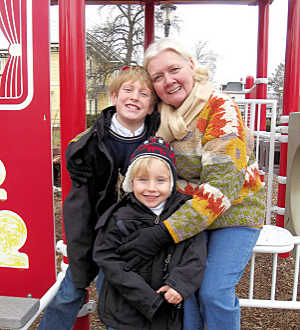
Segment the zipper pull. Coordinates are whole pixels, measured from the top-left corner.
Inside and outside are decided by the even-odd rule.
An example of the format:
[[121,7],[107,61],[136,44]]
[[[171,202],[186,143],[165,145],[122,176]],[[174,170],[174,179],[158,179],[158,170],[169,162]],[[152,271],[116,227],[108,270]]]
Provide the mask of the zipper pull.
[[164,262],[166,263],[164,264],[169,264],[171,260],[172,255],[170,252],[167,256],[167,257]]
[[[169,253],[167,256],[167,257],[164,261],[164,265],[163,272],[167,272],[168,268],[168,264],[169,264],[171,260],[172,254]],[[168,273],[166,273],[164,277],[164,279],[166,279],[168,275]]]
[[160,219],[159,215],[157,215],[154,221],[154,224],[159,224],[160,223]]

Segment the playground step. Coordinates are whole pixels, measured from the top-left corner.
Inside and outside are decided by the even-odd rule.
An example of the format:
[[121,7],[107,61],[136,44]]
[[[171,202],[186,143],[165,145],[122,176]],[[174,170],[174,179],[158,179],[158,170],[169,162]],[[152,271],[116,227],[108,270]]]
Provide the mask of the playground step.
[[0,327],[1,329],[5,328],[16,329],[23,327],[33,316],[37,312],[39,308],[40,303],[39,299],[30,298],[12,297],[4,296],[0,296]]

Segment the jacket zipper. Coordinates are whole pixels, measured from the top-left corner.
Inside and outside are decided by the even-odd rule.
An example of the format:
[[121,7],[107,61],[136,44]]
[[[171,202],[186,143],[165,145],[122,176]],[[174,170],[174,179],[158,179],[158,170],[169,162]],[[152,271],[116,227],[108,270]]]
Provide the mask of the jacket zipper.
[[154,220],[154,224],[159,224],[160,223],[160,219],[159,215],[157,215]]

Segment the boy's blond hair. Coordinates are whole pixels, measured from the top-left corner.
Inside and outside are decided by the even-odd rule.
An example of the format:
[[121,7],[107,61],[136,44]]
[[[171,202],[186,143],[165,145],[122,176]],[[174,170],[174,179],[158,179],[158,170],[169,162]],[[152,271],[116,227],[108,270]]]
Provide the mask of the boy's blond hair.
[[151,104],[153,105],[157,103],[157,96],[153,87],[151,79],[149,75],[145,69],[141,66],[129,66],[122,68],[118,75],[113,78],[109,86],[109,89],[110,95],[114,94],[118,95],[119,90],[122,84],[125,82],[129,81],[134,82],[139,81],[143,84],[144,84],[150,89],[151,93]]
[[150,165],[153,160],[157,160],[161,162],[161,164],[165,166],[168,169],[170,177],[171,175],[171,173],[167,163],[161,159],[160,159],[157,157],[152,156],[148,156],[136,160],[136,161],[133,165],[131,176],[133,181],[137,174],[141,174],[142,175],[147,174],[145,175],[149,174],[150,170]]

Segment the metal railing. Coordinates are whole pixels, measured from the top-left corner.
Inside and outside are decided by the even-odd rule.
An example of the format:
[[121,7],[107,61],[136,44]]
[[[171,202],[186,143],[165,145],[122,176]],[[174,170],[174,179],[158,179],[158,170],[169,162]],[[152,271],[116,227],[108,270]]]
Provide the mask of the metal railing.
[[[299,269],[300,237],[294,236],[286,229],[271,225],[271,219],[272,213],[285,214],[285,209],[273,204],[272,197],[273,193],[274,165],[275,143],[287,143],[288,126],[276,127],[276,117],[277,101],[273,100],[253,99],[238,100],[238,105],[242,105],[242,115],[246,124],[253,133],[255,141],[255,149],[256,159],[259,160],[261,150],[260,145],[262,141],[267,142],[268,146],[268,161],[267,171],[260,171],[260,174],[267,179],[266,196],[266,211],[265,224],[253,252],[250,263],[250,273],[248,298],[244,299],[240,299],[240,306],[245,307],[275,308],[284,309],[300,309],[300,301],[297,302]],[[276,300],[275,295],[277,282],[278,262],[278,254],[290,252],[295,249],[295,255],[293,281],[293,291],[290,300]],[[263,253],[272,254],[272,268],[270,294],[269,299],[257,299],[254,297],[255,277],[255,271],[261,271],[255,267],[255,261],[257,253]],[[259,130],[261,119],[261,110],[263,105],[267,105],[271,106],[271,123],[269,132]],[[282,184],[286,184],[286,177],[277,176],[277,181]],[[287,117],[284,122],[288,122]]]

